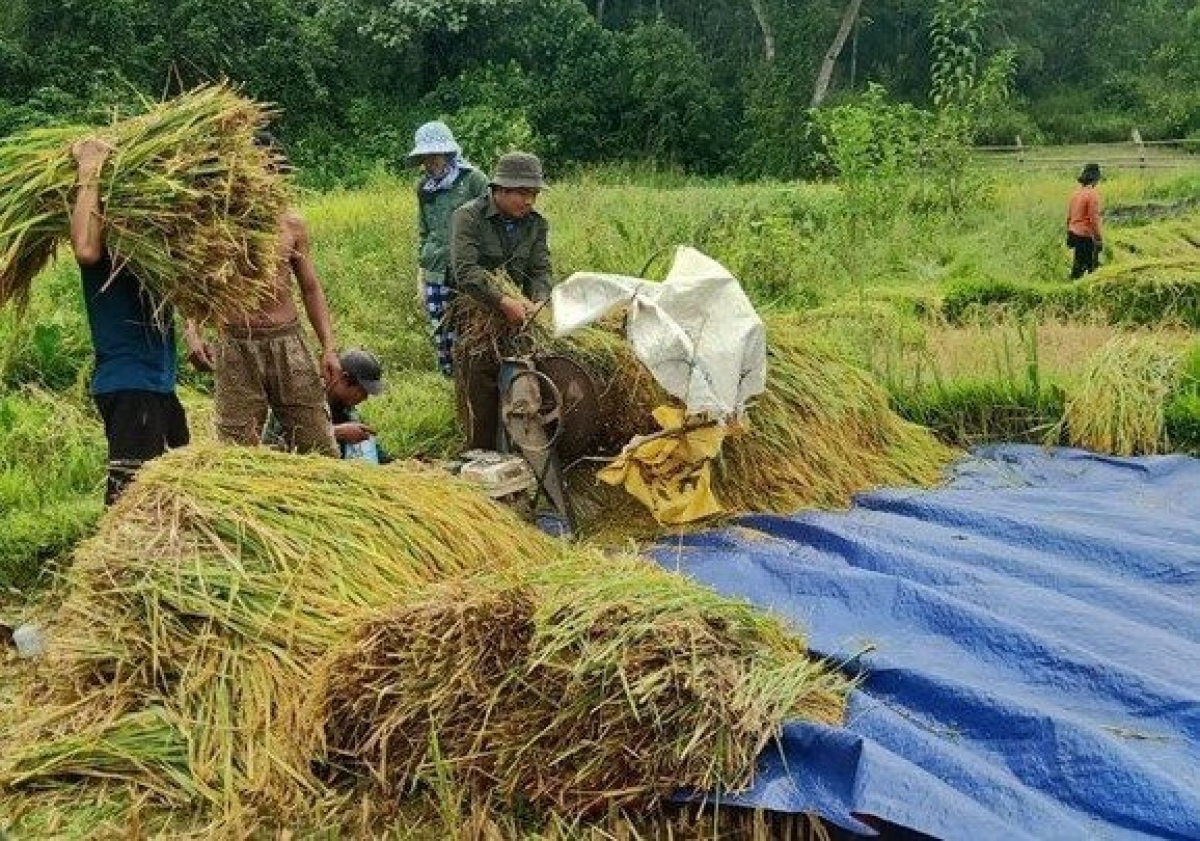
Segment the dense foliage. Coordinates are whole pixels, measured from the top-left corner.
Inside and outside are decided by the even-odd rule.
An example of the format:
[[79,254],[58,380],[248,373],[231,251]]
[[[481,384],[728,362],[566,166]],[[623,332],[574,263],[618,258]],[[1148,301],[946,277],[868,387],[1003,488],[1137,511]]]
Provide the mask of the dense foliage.
[[[155,96],[208,79],[227,77],[284,108],[282,132],[314,184],[359,179],[377,165],[396,166],[416,124],[435,116],[446,117],[470,144],[468,151],[486,166],[495,152],[518,144],[540,150],[558,166],[645,158],[699,172],[788,177],[829,171],[811,103],[846,104],[873,90],[927,112],[959,105],[990,78],[1010,82],[1011,95],[976,113],[972,139],[1076,141],[1125,138],[1135,125],[1148,137],[1181,137],[1200,130],[1200,9],[1190,0],[1034,0],[1030,3],[932,3],[909,0],[822,0],[805,4],[777,0],[356,0],[8,0],[0,6],[0,135],[29,124],[92,116],[132,102],[135,92]],[[829,86],[816,93],[827,52]]]

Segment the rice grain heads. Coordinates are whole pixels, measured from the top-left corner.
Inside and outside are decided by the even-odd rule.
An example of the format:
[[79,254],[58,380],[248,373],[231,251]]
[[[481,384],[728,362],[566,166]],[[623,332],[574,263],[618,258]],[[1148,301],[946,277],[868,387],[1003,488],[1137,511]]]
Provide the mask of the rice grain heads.
[[789,717],[840,723],[849,683],[827,665],[809,657],[803,640],[749,604],[725,598],[642,560],[579,554],[551,564],[436,585],[408,605],[382,613],[363,626],[319,669],[317,728],[325,734],[327,760],[334,769],[368,774],[387,796],[397,796],[417,784],[451,780],[501,804],[525,803],[563,815],[583,816],[611,808],[646,808],[680,790],[739,790],[750,784],[759,752]]
[[890,406],[886,391],[865,371],[849,362],[810,328],[784,318],[768,319],[768,366],[766,391],[749,407],[746,427],[727,439],[715,472],[714,487],[718,498],[729,510],[786,513],[809,507],[833,507],[849,505],[854,494],[879,486],[925,486],[935,484],[957,451],[939,442],[930,430],[903,420]]
[[1151,335],[1130,334],[1114,337],[1096,352],[1076,383],[1068,391],[1063,420],[1071,444],[1099,452],[1124,456],[1160,453],[1168,449],[1165,439],[1165,408],[1169,397],[1183,376],[1179,354]]
[[[85,774],[72,759],[82,743],[110,759],[100,775],[208,805],[228,819],[245,820],[246,808],[279,815],[315,804],[324,788],[311,774],[301,714],[314,663],[347,633],[364,611],[401,602],[423,583],[486,569],[549,563],[562,548],[474,490],[440,473],[376,467],[254,449],[209,446],[178,450],[148,464],[93,538],[81,545],[68,576],[69,595],[51,632],[52,647],[41,680],[22,704],[30,716],[0,737],[0,785],[44,785]],[[124,734],[147,733],[169,756],[130,762]],[[187,747],[183,772],[177,761],[180,744]],[[160,711],[146,731],[148,710]],[[186,788],[177,784],[180,772],[191,781]]]
[[185,315],[203,321],[235,316],[257,305],[268,293],[276,267],[278,225],[287,201],[284,180],[272,165],[275,153],[254,143],[254,135],[273,116],[267,108],[242,96],[226,85],[209,85],[159,104],[147,103],[145,113],[100,129],[78,126],[39,129],[0,139],[0,304],[27,299],[31,283],[67,236],[76,178],[71,145],[80,138],[99,134],[114,148],[99,177],[108,248],[116,266],[127,265],[140,281]]

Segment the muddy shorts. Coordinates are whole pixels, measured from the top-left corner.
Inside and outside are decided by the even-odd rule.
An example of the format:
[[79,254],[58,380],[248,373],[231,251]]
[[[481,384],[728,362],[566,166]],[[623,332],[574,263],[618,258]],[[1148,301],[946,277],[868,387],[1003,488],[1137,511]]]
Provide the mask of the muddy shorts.
[[319,369],[305,342],[299,323],[294,323],[274,328],[222,328],[218,342],[215,372],[215,404],[217,433],[221,441],[249,445],[260,444],[268,412],[272,413],[281,425],[285,448],[299,452],[313,452],[339,457]]

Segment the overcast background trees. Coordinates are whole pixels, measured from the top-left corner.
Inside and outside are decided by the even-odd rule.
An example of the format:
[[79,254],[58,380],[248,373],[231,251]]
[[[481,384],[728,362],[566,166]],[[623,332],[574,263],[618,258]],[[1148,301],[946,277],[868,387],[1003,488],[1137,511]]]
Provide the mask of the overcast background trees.
[[[830,165],[811,106],[830,110],[856,101],[905,103],[934,113],[935,95],[961,75],[972,84],[1001,58],[1007,96],[992,98],[972,116],[972,139],[1007,142],[1020,133],[1026,142],[1123,139],[1135,125],[1148,137],[1183,137],[1200,131],[1200,7],[1194,0],[1040,0],[946,4],[929,0],[393,0],[6,0],[0,7],[0,133],[47,121],[84,119],[205,80],[227,77],[283,108],[281,132],[310,177],[321,183],[358,178],[375,166],[396,166],[415,125],[435,115],[449,118],[484,165],[497,150],[516,145],[535,148],[556,166],[647,159],[697,172],[791,177],[818,173]],[[961,61],[938,50],[938,12],[973,8]]]

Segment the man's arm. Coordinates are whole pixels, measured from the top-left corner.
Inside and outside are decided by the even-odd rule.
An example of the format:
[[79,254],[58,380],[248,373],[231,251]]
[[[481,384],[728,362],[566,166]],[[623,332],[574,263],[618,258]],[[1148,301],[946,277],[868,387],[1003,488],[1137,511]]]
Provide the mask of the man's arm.
[[82,266],[91,266],[99,262],[104,255],[105,235],[99,197],[99,178],[104,163],[111,149],[108,144],[97,138],[87,138],[74,144],[71,151],[76,162],[76,197],[71,217],[70,231],[72,246],[77,263]]
[[471,212],[471,205],[465,205],[453,211],[451,223],[451,263],[455,288],[483,303],[496,308],[500,305],[501,295],[489,286],[489,272],[480,265],[481,248],[478,221]]
[[333,426],[334,438],[340,443],[354,444],[361,443],[371,437],[374,433],[374,429],[358,420],[351,420]]
[[459,292],[464,292],[482,303],[499,311],[511,325],[521,325],[534,309],[529,301],[500,293],[491,287],[489,282],[490,276],[488,271],[480,265],[479,223],[469,212],[470,205],[465,205],[455,211],[452,218],[451,257],[455,287]]
[[291,216],[288,221],[294,232],[294,243],[290,259],[291,268],[298,282],[306,314],[320,342],[322,353],[322,367],[327,383],[333,382],[342,373],[336,350],[331,320],[325,294],[312,262],[309,237],[306,225],[298,216]]
[[199,327],[193,319],[187,319],[185,324],[184,337],[188,352],[189,361],[200,371],[213,371],[215,367],[215,357],[211,345],[205,340]]
[[418,179],[415,188],[415,195],[417,203],[418,215],[418,253],[428,237],[430,230],[426,216],[425,209],[425,199],[422,188],[422,179]]
[[548,240],[548,224],[544,218],[539,218],[537,222],[538,228],[532,249],[531,256],[529,288],[530,296],[535,301],[540,302],[550,299],[552,287],[552,268]]
[[1093,196],[1093,201],[1090,208],[1094,233],[1094,238],[1098,243],[1103,241],[1103,236],[1101,218],[1102,214],[1101,201],[1098,191]]
[[418,214],[418,266],[416,274],[417,303],[423,307],[425,302],[424,285],[424,272],[420,265],[420,259],[430,231],[428,223],[421,185],[423,180],[418,178],[415,189]]

